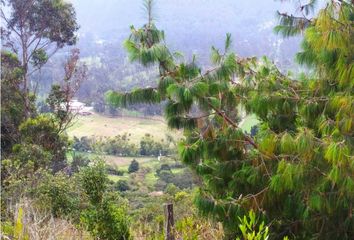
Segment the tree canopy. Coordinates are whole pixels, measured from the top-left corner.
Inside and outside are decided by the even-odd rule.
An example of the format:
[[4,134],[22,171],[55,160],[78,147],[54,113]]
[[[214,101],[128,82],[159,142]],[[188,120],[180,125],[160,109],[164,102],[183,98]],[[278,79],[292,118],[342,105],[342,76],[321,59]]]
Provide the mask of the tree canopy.
[[18,55],[21,66],[23,70],[22,81],[22,90],[24,94],[25,110],[26,117],[30,117],[29,100],[29,93],[36,90],[32,85],[29,78],[31,74],[42,67],[57,50],[67,45],[70,46],[76,44],[76,37],[75,33],[79,28],[76,22],[76,16],[75,11],[72,5],[62,0],[31,0],[27,1],[17,0],[7,0],[1,2],[2,7],[1,12],[1,17],[4,22],[5,27],[1,28],[2,45],[9,50]]

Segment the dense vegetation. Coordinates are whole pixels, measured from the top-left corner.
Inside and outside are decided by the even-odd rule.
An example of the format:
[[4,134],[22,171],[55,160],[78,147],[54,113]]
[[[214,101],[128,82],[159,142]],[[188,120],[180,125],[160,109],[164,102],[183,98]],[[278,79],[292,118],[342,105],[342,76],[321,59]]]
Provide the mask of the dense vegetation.
[[[351,37],[353,30],[353,4],[348,1],[330,1],[313,19],[280,14],[280,24],[275,30],[288,37],[304,31],[302,50],[297,55],[297,61],[311,68],[312,73],[295,76],[283,73],[267,59],[241,58],[231,51],[231,36],[227,35],[223,51],[212,47],[211,60],[215,67],[203,72],[194,59],[190,62],[181,61],[165,44],[164,33],[156,28],[152,16],[148,15],[148,21],[141,29],[131,28],[131,34],[125,45],[132,61],[137,61],[146,66],[157,63],[160,75],[158,87],[139,89],[126,93],[108,92],[107,97],[110,102],[118,106],[125,106],[136,103],[158,103],[166,100],[165,117],[171,128],[183,129],[186,139],[180,143],[179,150],[182,161],[190,166],[203,180],[196,203],[201,212],[223,223],[229,239],[238,234],[236,216],[246,214],[250,208],[264,217],[271,224],[271,237],[277,239],[287,236],[293,238],[350,239],[354,232],[353,207],[353,136],[353,55]],[[239,129],[239,106],[243,106],[248,113],[256,114],[261,123],[257,136],[250,137]],[[315,0],[300,8],[305,17],[309,15]],[[147,8],[151,9],[152,1],[147,1]]]
[[114,137],[103,137],[99,138],[95,137],[89,137],[85,136],[80,138],[80,139],[74,136],[73,141],[72,147],[77,151],[84,152],[93,152],[102,153],[110,155],[123,156],[133,156],[131,157],[140,156],[165,156],[174,154],[174,150],[175,144],[174,139],[169,135],[167,141],[162,140],[159,142],[154,140],[154,139],[150,134],[146,133],[144,137],[139,141],[139,145],[130,142],[129,134],[125,133]]
[[[278,12],[279,24],[274,31],[286,38],[303,34],[301,49],[296,56],[296,61],[306,73],[286,73],[266,57],[242,57],[234,52],[231,35],[227,33],[223,48],[211,47],[210,63],[203,58],[200,63],[191,51],[184,56],[167,45],[164,31],[157,29],[152,0],[143,1],[147,15],[146,24],[140,28],[130,27],[131,33],[124,46],[133,65],[120,60],[118,66],[109,61],[103,63],[100,58],[88,58],[80,60],[80,50],[73,48],[65,54],[59,53],[65,65],[60,70],[57,60],[50,61],[59,50],[75,45],[78,27],[74,6],[62,0],[1,0],[2,35],[1,74],[1,238],[17,239],[164,239],[164,203],[174,203],[175,223],[173,230],[176,239],[242,239],[246,240],[287,239],[351,239],[354,235],[354,162],[353,35],[354,5],[352,1],[331,0],[315,11],[315,0],[298,7],[299,16]],[[169,128],[177,130],[162,140],[147,133],[133,143],[131,134],[70,138],[67,133],[77,117],[70,104],[75,96],[91,104],[96,112],[113,116],[121,116],[124,108],[141,112],[145,115],[163,114]],[[250,128],[250,134],[239,127],[248,115],[257,117],[257,125]],[[60,78],[59,84],[38,87],[38,76],[46,77],[45,85],[52,81],[50,75]],[[37,91],[42,87],[49,91],[46,97]],[[124,71],[131,76],[118,81]],[[115,86],[118,91],[104,92]],[[158,125],[159,134],[163,134],[162,125]],[[176,137],[183,133],[182,140]],[[194,35],[188,40],[195,41]]]

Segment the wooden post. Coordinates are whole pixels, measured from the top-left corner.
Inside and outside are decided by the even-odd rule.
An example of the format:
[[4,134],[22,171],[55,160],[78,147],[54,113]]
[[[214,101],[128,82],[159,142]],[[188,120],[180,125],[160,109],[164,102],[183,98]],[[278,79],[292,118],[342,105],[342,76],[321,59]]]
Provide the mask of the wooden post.
[[165,222],[165,240],[172,240],[176,239],[174,237],[173,227],[174,225],[173,208],[173,204],[171,203],[166,203],[168,204],[164,204]]

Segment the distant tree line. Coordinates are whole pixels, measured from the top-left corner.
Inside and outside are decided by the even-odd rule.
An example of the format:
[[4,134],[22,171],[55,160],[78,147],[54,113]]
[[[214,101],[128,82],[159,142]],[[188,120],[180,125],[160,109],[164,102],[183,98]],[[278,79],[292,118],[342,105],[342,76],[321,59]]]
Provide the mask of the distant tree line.
[[74,136],[72,146],[75,151],[104,153],[104,154],[120,156],[129,156],[133,157],[138,156],[158,156],[160,155],[165,156],[173,154],[175,151],[172,138],[167,138],[167,140],[156,141],[151,134],[146,134],[140,141],[139,145],[131,142],[127,133],[122,135],[118,135],[114,137],[85,137],[78,138]]

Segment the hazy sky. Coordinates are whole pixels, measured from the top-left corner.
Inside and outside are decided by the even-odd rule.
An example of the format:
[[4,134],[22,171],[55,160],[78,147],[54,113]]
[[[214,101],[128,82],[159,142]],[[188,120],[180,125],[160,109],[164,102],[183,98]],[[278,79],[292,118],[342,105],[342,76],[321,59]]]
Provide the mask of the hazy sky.
[[[287,4],[272,0],[155,0],[155,13],[157,20],[157,24],[162,27],[175,28],[181,28],[187,31],[190,24],[197,24],[206,31],[210,31],[217,30],[213,27],[221,27],[226,30],[232,31],[234,26],[245,22],[250,19],[258,19],[260,24],[266,19],[269,21],[275,21],[275,12],[278,10],[285,11],[292,10],[293,4]],[[127,29],[132,24],[141,24],[145,22],[145,15],[142,9],[142,0],[70,0],[76,8],[78,20],[81,26],[81,31],[93,31],[98,33],[110,30],[122,30]]]
[[[196,49],[198,54],[202,54],[209,49],[212,44],[222,48],[226,33],[232,33],[236,50],[243,55],[260,55],[269,54],[269,49],[256,49],[262,42],[267,41],[274,45],[280,44],[292,48],[291,55],[298,50],[299,39],[284,40],[273,33],[273,27],[277,24],[276,11],[293,13],[296,6],[292,3],[285,3],[279,0],[162,0],[155,0],[155,6],[156,25],[161,29],[165,29],[167,42],[171,48],[189,52]],[[81,27],[80,34],[88,35],[96,41],[102,40],[119,44],[129,35],[129,25],[139,27],[146,22],[141,0],[69,0],[75,5],[78,21]]]

